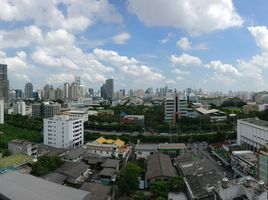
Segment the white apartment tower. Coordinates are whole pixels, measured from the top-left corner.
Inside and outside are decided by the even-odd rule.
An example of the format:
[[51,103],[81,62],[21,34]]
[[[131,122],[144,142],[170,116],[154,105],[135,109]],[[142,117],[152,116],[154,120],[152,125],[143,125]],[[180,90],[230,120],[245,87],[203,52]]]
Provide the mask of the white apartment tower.
[[4,100],[0,100],[0,124],[4,124]]
[[187,116],[187,100],[186,96],[182,95],[178,95],[177,93],[171,93],[167,95],[165,99],[165,121],[170,124],[176,124],[177,119],[183,117]]
[[44,144],[52,147],[59,148],[75,148],[84,144],[84,134],[83,119],[81,118],[73,118],[68,115],[56,115],[52,118],[47,118],[43,120],[44,122],[43,134],[44,138]]
[[13,105],[14,113],[16,116],[18,114],[24,116],[26,115],[26,106],[24,101],[20,102],[18,102]]

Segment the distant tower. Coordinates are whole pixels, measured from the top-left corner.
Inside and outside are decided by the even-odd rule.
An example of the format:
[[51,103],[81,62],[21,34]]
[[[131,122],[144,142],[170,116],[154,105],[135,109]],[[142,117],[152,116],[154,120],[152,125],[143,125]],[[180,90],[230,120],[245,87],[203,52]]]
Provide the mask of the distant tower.
[[9,82],[7,74],[7,65],[5,64],[0,64],[0,98],[4,100],[5,104],[8,104],[9,100]]
[[25,86],[25,98],[28,99],[33,97],[33,84],[31,83],[26,83]]
[[103,84],[103,86],[101,88],[101,97],[102,97],[107,100],[111,100],[113,98],[114,90],[114,79],[107,79],[105,84]]

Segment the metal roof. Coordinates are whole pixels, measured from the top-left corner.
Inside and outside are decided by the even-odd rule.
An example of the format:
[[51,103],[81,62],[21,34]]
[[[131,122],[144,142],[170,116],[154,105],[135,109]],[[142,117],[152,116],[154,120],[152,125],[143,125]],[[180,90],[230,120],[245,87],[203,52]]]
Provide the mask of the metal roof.
[[91,200],[90,195],[88,192],[72,188],[51,182],[45,180],[31,175],[26,174],[22,174],[13,170],[12,172],[8,172],[0,176],[0,198],[2,194],[6,198],[14,200],[72,200]]

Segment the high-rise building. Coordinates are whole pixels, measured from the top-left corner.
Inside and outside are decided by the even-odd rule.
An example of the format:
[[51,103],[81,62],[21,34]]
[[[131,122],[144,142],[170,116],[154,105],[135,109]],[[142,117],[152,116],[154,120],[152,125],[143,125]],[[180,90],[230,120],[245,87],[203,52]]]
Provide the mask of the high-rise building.
[[94,89],[93,88],[89,88],[88,91],[90,96],[93,96],[94,94]]
[[165,103],[164,108],[165,106],[165,121],[168,123],[172,124],[176,124],[177,120],[179,118],[187,116],[187,100],[186,96],[182,95],[178,95],[177,93],[170,93],[172,94],[168,94],[165,99]]
[[13,110],[15,111],[13,111],[16,116],[18,114],[24,116],[26,115],[26,106],[24,101],[20,101],[22,102],[18,102],[13,105]]
[[0,64],[0,98],[2,98],[4,100],[5,104],[8,104],[9,100],[9,82],[7,74],[7,65],[5,64]]
[[22,97],[22,90],[18,89],[16,89],[15,92],[16,99],[21,99]]
[[44,124],[43,128],[44,138],[44,144],[52,147],[59,148],[73,148],[84,145],[84,134],[83,119],[81,118],[71,118],[70,116],[66,115],[57,115],[52,118],[48,118],[43,120]]
[[62,100],[63,98],[63,90],[61,88],[57,88],[55,91],[55,100]]
[[75,82],[74,82],[70,85],[69,90],[69,99],[73,100],[77,100],[78,98],[78,92],[79,88],[77,83]]
[[113,99],[114,89],[114,79],[107,79],[105,84],[103,84],[103,86],[101,88],[101,97],[103,97],[103,99],[109,100]]
[[33,98],[33,84],[31,83],[26,83],[25,86],[25,97],[26,99]]
[[0,100],[0,124],[4,124],[4,100]]
[[79,76],[75,76],[75,82],[79,87],[81,84],[81,77]]
[[64,83],[63,90],[63,98],[65,99],[69,99],[69,83]]

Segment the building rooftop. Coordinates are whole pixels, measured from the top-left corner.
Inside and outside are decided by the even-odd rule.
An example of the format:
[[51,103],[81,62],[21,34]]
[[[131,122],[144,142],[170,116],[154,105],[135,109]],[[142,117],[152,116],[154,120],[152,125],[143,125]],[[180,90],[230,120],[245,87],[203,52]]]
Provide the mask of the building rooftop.
[[108,186],[100,184],[94,183],[85,182],[80,188],[80,189],[85,191],[90,192],[91,196],[91,200],[106,200],[106,198],[109,194],[111,190],[111,186]]
[[58,184],[62,184],[66,179],[68,177],[62,174],[60,174],[56,172],[51,172],[47,174],[47,175],[40,177],[48,181],[53,182]]
[[247,122],[251,124],[264,127],[268,128],[268,121],[260,120],[258,119],[249,118],[245,119],[239,119],[239,121]]
[[77,178],[86,171],[89,167],[90,166],[82,162],[72,162],[70,163],[65,163],[62,165],[57,169],[56,170],[57,172],[65,175],[76,179]]
[[215,167],[211,165],[209,161],[207,159],[203,159],[201,160],[194,161],[177,163],[175,164],[179,164],[175,166],[179,166],[180,169],[184,177],[185,176],[196,174],[200,174],[208,172],[215,171]]
[[184,143],[160,143],[159,146],[159,150],[177,150],[186,149],[186,147]]
[[12,172],[8,172],[0,176],[0,198],[16,200],[75,200],[90,200],[90,193],[80,190],[68,187],[41,179],[31,175],[26,174],[22,174],[13,170]]
[[72,159],[75,159],[83,155],[87,150],[87,149],[81,147],[77,147],[79,148],[71,149],[71,150],[66,152],[64,155],[64,157],[68,157]]
[[185,183],[190,191],[191,195],[192,196],[198,198],[196,199],[201,199],[214,194],[212,189],[215,187],[222,178],[220,174],[214,170],[215,171],[208,171],[204,173],[197,174],[193,174],[186,177],[185,178]]
[[244,150],[240,151],[233,151],[232,154],[239,158],[240,158],[245,161],[251,164],[251,165],[255,165],[254,164],[257,160],[256,154],[252,151]]
[[32,143],[26,140],[20,139],[15,139],[8,142],[10,143],[22,145],[31,145]]
[[115,175],[116,174],[116,170],[112,168],[104,168],[100,171],[99,175],[102,176],[106,176],[111,177]]
[[199,107],[201,108],[196,108],[195,110],[203,115],[207,115],[216,113],[221,112],[219,110],[215,109],[209,109],[209,110]]
[[157,151],[158,147],[158,144],[138,144],[135,146],[135,150],[138,151],[153,151],[151,150],[156,151]]
[[148,156],[147,163],[147,170],[146,175],[147,173],[147,177],[150,181],[150,179],[162,176],[169,177],[173,177],[177,175],[176,171],[172,164],[169,156],[161,153],[156,153],[156,154]]
[[112,139],[105,139],[104,137],[100,137],[94,141],[95,143],[100,144],[113,144],[119,147],[123,146],[125,143],[125,142],[119,139],[114,140]]
[[117,168],[119,166],[120,162],[120,160],[112,159],[106,159],[104,163],[102,165],[103,168]]
[[23,154],[17,154],[9,156],[8,156],[4,158],[1,158],[0,161],[0,168],[15,167],[24,163],[25,163],[29,162],[33,160],[33,158],[27,155]]

